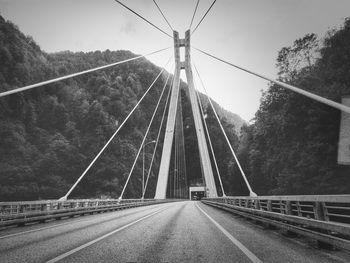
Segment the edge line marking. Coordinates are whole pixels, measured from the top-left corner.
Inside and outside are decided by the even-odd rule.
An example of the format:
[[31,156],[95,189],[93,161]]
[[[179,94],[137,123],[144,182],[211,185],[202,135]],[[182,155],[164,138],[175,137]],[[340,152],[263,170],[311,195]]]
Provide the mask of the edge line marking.
[[86,243],[69,251],[58,256],[48,261],[45,262],[47,263],[54,263],[59,261],[79,251],[96,243],[110,236],[139,222],[165,210],[169,208],[162,208],[152,213],[140,218],[110,232],[93,240]]
[[239,241],[235,238],[226,230],[218,223],[206,213],[203,209],[199,207],[197,203],[196,202],[196,207],[215,225],[233,244],[237,247],[254,263],[263,263],[263,261],[262,261]]

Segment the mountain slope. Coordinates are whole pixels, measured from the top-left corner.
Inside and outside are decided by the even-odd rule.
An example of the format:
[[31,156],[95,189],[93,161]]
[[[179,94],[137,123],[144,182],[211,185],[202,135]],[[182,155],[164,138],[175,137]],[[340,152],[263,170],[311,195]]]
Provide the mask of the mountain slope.
[[[239,134],[242,126],[245,124],[247,124],[247,122],[241,118],[238,114],[233,113],[227,110],[222,107],[216,102],[213,99],[212,101],[214,106],[216,110],[219,117],[225,119],[228,123],[233,125],[237,134]],[[210,107],[209,102],[207,99],[206,95],[200,93],[200,96],[203,107],[206,108]]]
[[[143,58],[105,70],[95,72],[9,96],[0,99],[0,201],[17,200],[55,199],[64,195],[93,159],[141,97],[159,73],[161,69]],[[16,26],[0,17],[0,60],[2,64],[0,68],[0,92],[60,76],[130,58],[137,56],[129,51],[117,51],[73,52],[67,51],[50,54],[43,52],[33,39],[20,32]],[[70,198],[119,197],[130,170],[148,124],[165,82],[166,74],[163,74],[117,136],[103,153],[71,195]],[[137,198],[141,196],[142,160],[139,158],[123,198]],[[153,197],[162,146],[163,134],[160,139],[146,197]],[[232,169],[227,162],[228,151],[222,149],[225,142],[222,137],[216,140],[216,149],[221,156],[218,164],[225,171],[224,176],[230,176]],[[164,97],[146,141],[154,140],[157,134],[165,101]],[[189,161],[187,168],[190,182],[193,176],[200,176],[200,166]],[[233,143],[237,146],[237,137],[232,127],[223,121]],[[186,133],[186,145],[195,145],[195,137],[190,128]],[[196,147],[187,147],[186,156],[196,156]],[[214,121],[209,128],[211,133],[220,134]],[[151,158],[151,149],[147,147],[145,158],[147,163]],[[191,127],[190,110],[184,116]],[[188,109],[188,103],[184,97],[183,107]]]
[[[102,147],[116,129],[116,124],[123,120],[159,73],[160,69],[145,59],[140,59],[116,67],[82,76],[6,97],[0,99],[0,157],[0,200],[23,200],[43,198],[58,198],[64,194]],[[7,90],[52,78],[136,56],[129,51],[81,52],[73,53],[68,51],[51,54],[44,53],[34,41],[20,32],[17,27],[1,18],[0,23],[0,59],[3,65],[0,71],[0,81],[1,91]],[[164,84],[164,78],[160,78],[127,124],[120,132],[121,136],[114,140],[74,192],[72,196],[98,196],[102,194],[116,197],[120,193],[133,161],[129,156],[135,156],[146,126],[155,106],[157,98]],[[140,177],[130,181],[126,196],[137,194]],[[134,171],[140,174],[140,164]],[[161,117],[157,116],[155,124],[159,123]],[[156,131],[152,129],[151,133],[152,137]]]

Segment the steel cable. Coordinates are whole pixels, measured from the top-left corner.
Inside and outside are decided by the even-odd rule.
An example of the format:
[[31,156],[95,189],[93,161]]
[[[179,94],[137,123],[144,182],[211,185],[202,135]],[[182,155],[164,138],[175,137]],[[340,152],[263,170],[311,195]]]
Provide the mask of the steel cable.
[[153,0],[154,3],[161,14],[168,25],[172,31],[174,31],[173,27],[171,25],[160,8],[156,2],[157,1]]
[[218,166],[215,154],[213,147],[212,142],[208,128],[205,116],[204,115],[203,105],[202,105],[198,90],[196,90],[197,98],[199,102],[199,105],[205,128],[206,134],[207,134],[210,147],[212,153],[215,166],[219,180],[221,188],[224,197],[225,195],[226,197],[225,192],[223,186],[221,177]]
[[39,83],[33,84],[19,88],[18,88],[0,93],[0,97],[8,96],[9,95],[27,90],[46,85],[52,83],[67,79],[85,74],[107,68],[125,63],[131,61],[144,57],[169,49],[170,47],[162,49],[146,54],[147,55],[142,55],[132,58],[121,61],[106,65],[91,69],[82,71],[77,73],[75,73],[68,75],[45,81]]
[[123,121],[115,132],[100,151],[95,157],[89,165],[66,194],[66,195],[59,199],[62,200],[66,200],[70,194],[75,188],[92,166],[114,138],[118,133],[132,114],[148,93],[153,86],[154,84],[161,75],[165,69],[165,67],[169,62],[171,60],[169,59],[165,66],[164,66],[160,72],[150,86],[146,91],[141,98]]
[[195,65],[194,66],[194,67],[200,80],[200,81],[205,92],[215,116],[223,133],[227,143],[233,155],[238,167],[245,182],[247,186],[251,197],[256,197],[257,195],[253,191],[245,174],[235,153],[233,149],[225,131],[219,118],[215,108],[213,105],[213,104],[206,89],[202,79]]
[[[142,197],[144,198],[144,196],[146,192],[147,187],[150,175],[151,170],[153,165],[154,160],[156,151],[161,133],[161,129],[164,121],[165,115],[171,92],[171,87],[169,90],[164,108],[162,117],[158,131],[158,133],[157,137],[156,142],[152,156],[151,162],[149,167],[147,176],[145,185],[144,190]],[[174,78],[173,77],[171,84],[170,88],[171,86],[172,87],[174,80]]]
[[337,109],[350,114],[350,107],[344,105],[331,100],[312,93],[291,85],[271,78],[242,67],[226,61],[222,59],[208,53],[197,48],[195,48],[195,49],[204,54],[226,64],[234,67],[238,69],[246,72],[250,74],[266,80],[297,93],[305,96],[312,99]]
[[211,5],[206,12],[199,22],[195,28],[191,33],[192,36],[194,33],[202,22],[213,6],[215,4],[216,0],[214,0]]
[[[166,86],[165,84],[164,86],[154,111],[148,126],[142,141],[138,151],[131,169],[127,178],[127,179],[126,183],[125,183],[121,194],[119,198],[119,200],[121,200],[123,196],[127,186],[130,179],[135,166],[141,151],[150,129],[155,116],[161,100],[163,96]],[[161,74],[163,72],[165,67],[168,63],[162,68]],[[170,75],[170,73],[169,72],[168,75],[168,79]],[[160,75],[158,75],[156,80],[158,79]],[[171,60],[169,58],[169,60],[168,62]],[[154,80],[153,85],[155,82]]]
[[136,12],[134,11],[130,8],[121,2],[117,0],[114,0],[118,3],[139,17],[152,26],[164,34],[171,38],[173,38],[172,36],[154,24]]
[[195,15],[199,4],[200,0],[197,0],[197,1],[193,15],[190,23],[189,29],[191,29]]

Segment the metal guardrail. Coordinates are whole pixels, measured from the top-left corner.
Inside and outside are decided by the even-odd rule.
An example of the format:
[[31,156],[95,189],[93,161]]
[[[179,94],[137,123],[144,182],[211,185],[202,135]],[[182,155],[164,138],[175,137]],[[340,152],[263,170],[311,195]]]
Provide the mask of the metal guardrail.
[[88,199],[84,200],[69,200],[65,201],[51,200],[34,201],[14,202],[0,202],[0,227],[4,227],[12,225],[22,225],[33,222],[43,222],[52,219],[60,219],[66,217],[73,217],[79,215],[90,214],[117,210],[135,207],[177,201],[179,201],[174,199],[166,199],[162,200],[152,199],[125,199],[121,200],[115,199]]
[[261,196],[253,198],[251,197],[236,197],[206,198],[202,199],[202,202],[240,215],[248,218],[287,230],[291,232],[312,238],[319,241],[320,245],[328,244],[333,246],[350,250],[350,195],[305,195],[303,196]]

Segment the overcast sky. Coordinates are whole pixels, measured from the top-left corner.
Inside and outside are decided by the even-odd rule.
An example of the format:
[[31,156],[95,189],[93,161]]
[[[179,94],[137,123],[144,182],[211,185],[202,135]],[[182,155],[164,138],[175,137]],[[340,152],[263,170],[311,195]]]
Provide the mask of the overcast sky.
[[[192,45],[229,61],[276,78],[275,60],[278,52],[281,48],[292,44],[295,39],[303,36],[307,33],[315,33],[322,37],[327,30],[341,25],[346,17],[350,16],[350,0],[218,0],[192,38]],[[0,12],[2,16],[18,25],[21,31],[33,37],[43,50],[50,52],[66,50],[80,51],[106,50],[129,50],[138,54],[142,54],[173,45],[172,39],[164,35],[112,0],[0,0]],[[262,90],[267,88],[267,82],[248,75],[193,50],[192,54],[193,60],[199,70],[211,96],[225,108],[238,114],[246,120],[252,119],[259,105]],[[178,31],[182,38],[189,25],[197,0],[156,0],[174,29]],[[121,0],[127,5],[147,18],[170,34],[173,34],[151,0]],[[173,52],[169,50],[148,58],[161,67]],[[201,0],[193,26],[194,27],[211,4],[212,0]]]

